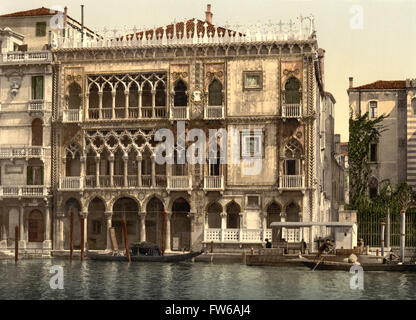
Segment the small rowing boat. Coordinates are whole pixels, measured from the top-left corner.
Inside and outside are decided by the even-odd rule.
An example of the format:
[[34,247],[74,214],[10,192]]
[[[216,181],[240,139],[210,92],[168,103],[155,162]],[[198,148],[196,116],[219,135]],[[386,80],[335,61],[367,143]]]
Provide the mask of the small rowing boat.
[[[395,264],[389,263],[385,264],[381,263],[365,263],[359,264],[363,269],[363,271],[392,271],[405,272],[407,271],[412,272],[416,272],[416,264],[405,264],[393,263]],[[305,260],[300,261],[310,269],[314,270],[331,270],[346,271],[350,271],[351,267],[356,266],[356,264],[344,262],[326,261],[322,261],[317,265],[319,261]]]

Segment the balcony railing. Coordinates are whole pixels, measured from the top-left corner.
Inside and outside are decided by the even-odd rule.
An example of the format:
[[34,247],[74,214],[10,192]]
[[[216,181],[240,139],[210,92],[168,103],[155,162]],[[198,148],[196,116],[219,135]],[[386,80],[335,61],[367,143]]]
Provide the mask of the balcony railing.
[[82,111],[77,109],[71,110],[73,109],[68,109],[63,111],[63,122],[66,123],[78,123],[82,121]]
[[282,239],[285,239],[287,242],[292,243],[296,242],[296,243],[301,241],[301,231],[298,227],[298,229],[292,228],[288,229],[286,228],[282,228]]
[[272,240],[272,229],[224,229],[216,228],[218,229],[210,228],[206,228],[204,231],[204,242],[209,242],[236,243],[263,243],[265,239]]
[[123,187],[125,186],[124,181],[124,176],[120,175],[114,175],[113,178],[113,186],[116,187]]
[[126,111],[125,107],[118,107],[114,109],[114,113],[112,108],[104,108],[100,109],[96,108],[88,108],[88,120],[97,120],[101,119],[103,120],[126,119],[139,119],[166,118],[166,107],[142,107],[141,110],[141,116],[140,116],[138,107],[129,107],[127,110],[127,118],[126,115]]
[[304,188],[304,177],[301,175],[284,175],[279,177],[279,188],[284,189],[297,189]]
[[187,190],[191,189],[192,185],[192,176],[168,176],[167,183],[167,189],[172,190]]
[[44,100],[32,100],[28,102],[28,111],[31,112],[43,112],[45,109],[45,104]]
[[302,104],[283,104],[282,109],[282,117],[285,118],[298,118],[302,117]]
[[25,158],[36,158],[44,156],[45,152],[44,148],[40,146],[24,146],[20,147],[0,147],[0,159],[4,159]]
[[60,179],[60,189],[65,190],[77,190],[82,188],[82,178],[80,177],[64,177]]
[[[139,179],[137,175],[127,175],[127,186],[125,185],[125,181],[124,176],[118,175],[113,175],[113,184],[111,187],[110,180],[110,176],[99,176],[100,184],[99,188],[152,188],[152,175],[141,175],[141,186],[139,187]],[[61,189],[79,189],[78,185],[83,185],[80,183],[76,184],[76,183],[72,181],[79,177],[65,177],[61,179]],[[167,175],[155,175],[155,187],[163,188],[167,187]],[[96,180],[97,179],[95,175],[90,175],[85,177],[85,184],[84,184],[86,188],[93,188],[97,187]],[[181,186],[180,181],[173,184]]]
[[189,118],[188,111],[188,107],[186,106],[180,106],[182,107],[175,106],[171,106],[170,111],[170,118],[173,119],[184,120]]
[[52,57],[51,52],[47,51],[42,51],[34,52],[36,51],[30,52],[31,51],[27,52],[11,52],[1,55],[1,61],[4,63],[13,63],[19,62],[23,63],[30,62],[51,61]]
[[111,119],[113,118],[112,113],[113,115],[112,108],[102,108],[101,111],[101,119]]
[[49,193],[49,188],[45,186],[39,185],[41,186],[0,186],[0,196],[5,197],[43,197],[48,195]]
[[96,187],[97,186],[96,181],[97,181],[96,178],[95,174],[94,176],[89,175],[91,176],[86,176],[85,179],[85,186],[88,188]]
[[205,106],[204,113],[204,118],[207,119],[224,119],[224,106],[222,105],[218,106]]
[[204,190],[210,191],[211,190],[224,190],[224,177],[222,176],[205,176],[204,181]]

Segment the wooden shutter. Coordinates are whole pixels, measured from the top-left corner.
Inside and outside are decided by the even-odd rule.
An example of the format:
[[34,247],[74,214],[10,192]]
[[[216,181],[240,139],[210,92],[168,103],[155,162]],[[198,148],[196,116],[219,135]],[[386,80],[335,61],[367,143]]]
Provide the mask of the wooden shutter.
[[33,185],[33,168],[30,166],[28,166],[27,169],[27,185]]

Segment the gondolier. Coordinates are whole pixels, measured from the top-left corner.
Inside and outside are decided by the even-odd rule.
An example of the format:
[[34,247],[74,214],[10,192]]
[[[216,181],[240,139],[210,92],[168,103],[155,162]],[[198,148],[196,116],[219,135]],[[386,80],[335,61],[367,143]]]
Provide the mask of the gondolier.
[[316,256],[316,258],[321,258],[323,253],[328,250],[332,247],[333,247],[333,246],[330,241],[329,239],[325,239],[327,240],[319,247],[318,252]]

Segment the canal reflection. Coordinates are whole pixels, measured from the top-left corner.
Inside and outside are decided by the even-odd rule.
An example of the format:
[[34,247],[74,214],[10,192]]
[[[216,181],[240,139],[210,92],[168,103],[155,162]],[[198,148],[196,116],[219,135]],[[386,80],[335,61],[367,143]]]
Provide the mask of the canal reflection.
[[[350,289],[351,274],[347,272],[336,272],[314,271],[301,267],[294,268],[280,267],[250,267],[240,264],[182,263],[173,264],[167,263],[130,263],[91,261],[87,260],[82,263],[78,260],[71,261],[57,258],[41,260],[21,260],[16,264],[10,260],[0,260],[0,299],[138,299],[142,300],[155,299],[163,300],[174,299],[230,300],[237,299],[403,299],[415,299],[416,273],[400,273],[372,272],[364,273],[364,290]],[[51,289],[49,282],[53,274],[49,272],[52,265],[62,266],[64,273],[64,290]]]

